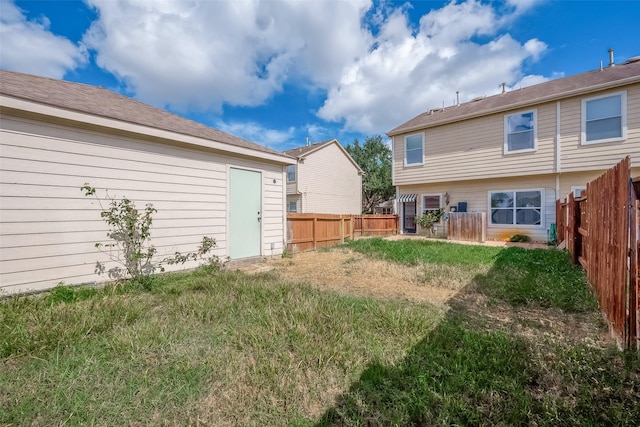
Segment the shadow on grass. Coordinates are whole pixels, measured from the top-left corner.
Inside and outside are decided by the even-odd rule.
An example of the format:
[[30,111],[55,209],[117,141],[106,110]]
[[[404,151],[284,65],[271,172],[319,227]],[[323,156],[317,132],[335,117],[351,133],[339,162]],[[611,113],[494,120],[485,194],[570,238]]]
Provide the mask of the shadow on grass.
[[[494,265],[487,274],[479,275],[450,302],[451,310],[439,326],[411,348],[404,359],[392,366],[371,363],[356,381],[317,422],[316,426],[465,425],[636,425],[640,417],[640,364],[637,357],[619,353],[614,349],[601,349],[576,345],[558,345],[535,342],[496,325],[472,309],[478,298],[495,300],[515,306],[528,305],[558,309],[568,312],[584,312],[595,308],[582,273],[574,271],[563,252],[506,248],[496,256]],[[548,282],[557,274],[572,276],[556,285],[567,289],[549,290]],[[571,289],[581,297],[569,297]]]

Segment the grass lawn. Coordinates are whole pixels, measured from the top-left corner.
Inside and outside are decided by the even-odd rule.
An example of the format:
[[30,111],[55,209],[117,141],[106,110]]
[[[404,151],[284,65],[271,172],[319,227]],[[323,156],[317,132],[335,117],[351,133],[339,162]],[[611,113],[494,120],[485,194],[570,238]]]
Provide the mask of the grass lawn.
[[600,339],[606,332],[581,270],[570,265],[566,253],[557,251],[492,248],[420,241],[387,241],[372,239],[351,242],[347,248],[399,264],[420,265],[437,272],[445,265],[480,271],[446,306],[402,300],[347,296],[280,279],[276,274],[249,275],[231,271],[213,272],[205,270],[156,277],[149,292],[133,286],[115,290],[58,288],[46,295],[0,300],[0,425],[332,425],[639,425],[640,416],[640,361],[635,354],[621,353]]

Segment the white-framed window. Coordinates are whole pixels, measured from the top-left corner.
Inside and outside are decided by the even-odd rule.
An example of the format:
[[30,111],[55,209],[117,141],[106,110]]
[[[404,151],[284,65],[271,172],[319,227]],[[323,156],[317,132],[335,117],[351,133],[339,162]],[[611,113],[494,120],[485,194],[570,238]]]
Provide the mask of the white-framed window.
[[441,194],[425,194],[421,196],[422,207],[421,205],[423,215],[429,211],[434,211],[439,210],[442,206],[442,198]]
[[296,165],[288,165],[287,168],[287,182],[295,182],[296,180]]
[[536,109],[503,116],[504,118],[504,154],[519,152],[535,151],[537,147],[537,111]]
[[428,211],[432,211],[440,209],[442,206],[441,201],[442,203],[442,198],[441,194],[426,194],[422,196],[422,214],[424,214]]
[[544,191],[540,189],[534,189],[530,190],[502,191],[489,192],[490,220],[490,224],[495,226],[504,225],[511,226],[515,225],[522,226],[544,226],[543,215]]
[[585,99],[582,100],[581,144],[588,144],[621,141],[626,139],[626,133],[627,129],[626,120],[626,112],[627,108],[626,91],[614,93]]
[[424,135],[425,134],[421,133],[405,136],[404,142],[405,148],[404,166],[418,165],[422,165],[424,161]]
[[296,213],[297,211],[297,201],[291,201],[289,202],[288,203],[288,212],[292,213]]

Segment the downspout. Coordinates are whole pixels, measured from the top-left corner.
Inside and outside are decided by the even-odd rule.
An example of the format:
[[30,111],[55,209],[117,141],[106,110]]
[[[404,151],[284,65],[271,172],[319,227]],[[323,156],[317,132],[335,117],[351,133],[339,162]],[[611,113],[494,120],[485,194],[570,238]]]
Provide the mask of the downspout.
[[398,217],[398,226],[401,231],[402,229],[402,221],[400,217],[399,210],[398,200],[399,190],[400,192],[399,186],[395,184],[395,136],[393,136],[392,139],[391,149],[392,153],[392,185],[395,185],[396,191],[396,194],[393,202],[393,206],[394,212]]
[[560,198],[560,184],[561,162],[561,104],[559,100],[556,104],[556,135],[555,139],[556,157],[556,163],[555,167],[556,175],[556,199]]
[[[287,165],[284,165],[282,171],[282,183],[283,205],[283,239],[282,254],[284,254],[287,248],[288,233],[287,220],[288,211],[287,192]],[[273,256],[273,250],[272,253]]]

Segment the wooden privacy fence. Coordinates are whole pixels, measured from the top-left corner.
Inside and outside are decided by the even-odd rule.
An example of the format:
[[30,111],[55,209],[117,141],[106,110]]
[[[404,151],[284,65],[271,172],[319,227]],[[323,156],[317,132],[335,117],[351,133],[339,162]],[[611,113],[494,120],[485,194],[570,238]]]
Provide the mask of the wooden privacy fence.
[[399,222],[398,215],[390,214],[372,214],[368,215],[353,215],[354,223],[354,227],[353,231],[355,236],[366,236],[389,235],[394,235],[398,233],[398,226]]
[[292,253],[315,249],[319,247],[330,246],[352,239],[356,236],[383,235],[398,234],[398,215],[342,215],[307,213],[288,213],[287,218],[287,250]]
[[595,180],[587,184],[587,188],[582,197],[576,198],[571,194],[565,199],[556,201],[556,213],[558,242],[570,252],[573,262],[582,265],[586,272],[588,280],[597,295],[600,307],[620,347],[634,347],[640,349],[640,337],[639,312],[640,306],[638,273],[640,206],[636,192],[631,184],[629,156]]
[[287,250],[291,252],[300,252],[337,244],[353,238],[353,215],[347,215],[319,214],[311,213],[289,213],[287,216]]
[[447,239],[452,240],[469,241],[484,242],[486,239],[486,214],[483,212],[449,212],[448,230]]

